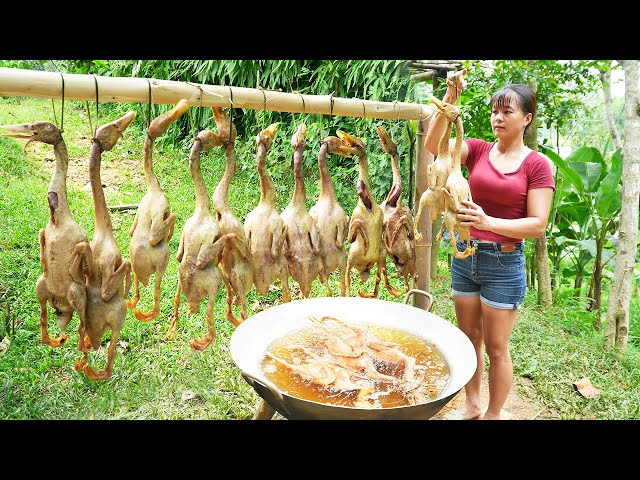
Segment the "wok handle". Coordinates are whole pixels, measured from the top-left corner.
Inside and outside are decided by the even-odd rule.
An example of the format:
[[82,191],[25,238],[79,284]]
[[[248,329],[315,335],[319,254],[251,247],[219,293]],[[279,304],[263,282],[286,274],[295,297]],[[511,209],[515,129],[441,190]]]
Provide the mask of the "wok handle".
[[417,289],[410,289],[406,294],[403,300],[403,303],[407,304],[409,297],[413,294],[418,293],[427,297],[429,301],[426,310],[430,312],[434,302],[433,297],[430,293],[423,290]]
[[287,414],[290,414],[289,409],[285,400],[278,388],[270,381],[264,378],[258,378],[254,376],[247,372],[242,371],[242,375],[244,376],[253,382],[255,382],[265,387],[278,401],[280,406],[284,409]]

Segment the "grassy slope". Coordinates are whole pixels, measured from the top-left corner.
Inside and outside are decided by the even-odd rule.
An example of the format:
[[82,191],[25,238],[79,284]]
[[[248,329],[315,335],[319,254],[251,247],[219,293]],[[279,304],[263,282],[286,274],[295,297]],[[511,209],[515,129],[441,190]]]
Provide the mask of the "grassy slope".
[[[50,177],[41,171],[42,153],[50,152],[50,147],[28,149],[25,155],[20,142],[0,137],[0,218],[4,219],[0,231],[0,294],[18,323],[10,348],[0,351],[0,419],[250,419],[259,398],[241,376],[230,357],[228,346],[233,327],[224,320],[224,288],[218,295],[215,307],[217,343],[202,353],[191,350],[189,340],[207,332],[204,303],[196,315],[187,317],[184,296],[180,307],[181,319],[174,342],[165,342],[177,280],[177,263],[174,258],[183,224],[193,211],[194,193],[188,168],[188,150],[154,148],[154,169],[179,219],[170,245],[172,256],[162,286],[161,317],[149,323],[139,323],[129,311],[121,336],[112,379],[105,382],[91,382],[72,368],[78,356],[77,315],[68,327],[69,344],[55,350],[40,344],[39,307],[32,290],[40,273],[38,231],[47,221],[46,193]],[[620,358],[602,353],[602,338],[590,328],[592,319],[580,304],[556,291],[556,304],[547,310],[536,305],[534,292],[529,292],[511,342],[515,377],[514,386],[554,411],[553,418],[584,418],[617,419],[640,418],[640,355],[631,345],[627,356]],[[251,138],[245,148],[238,147],[238,170],[230,191],[230,204],[242,219],[258,203],[259,187],[255,166],[255,146]],[[53,119],[50,100],[0,98],[0,124]],[[433,279],[431,291],[436,296],[435,313],[455,323],[455,317],[448,284],[447,246],[441,247],[438,277]],[[88,158],[88,145],[75,143],[76,131],[89,131],[83,112],[67,102],[64,121],[65,137],[71,158]],[[93,206],[90,191],[69,187],[69,199],[73,216],[86,230],[90,239],[93,234]],[[103,166],[124,156],[142,159],[142,122],[131,128],[113,151],[103,154]],[[107,194],[108,204],[137,203],[145,193],[143,179],[131,176],[116,192]],[[222,150],[203,154],[203,173],[211,195],[225,168]],[[115,234],[124,258],[128,258],[128,231],[134,217],[127,213],[112,213]],[[253,290],[248,297],[250,310],[256,311],[281,302],[278,287],[262,298]],[[293,183],[291,170],[285,170],[276,185],[278,189],[278,206],[281,211],[289,200]],[[571,383],[587,376],[602,393],[594,399],[586,399],[574,392]],[[318,191],[317,172],[308,170],[308,206],[314,204]],[[152,287],[142,287],[140,308],[147,311],[152,305]],[[90,362],[101,369],[106,362],[106,348],[90,354]],[[324,288],[315,281],[312,296],[324,296]],[[397,273],[389,261],[392,283],[402,285]],[[50,309],[50,334],[59,334]],[[382,289],[380,298],[399,302]],[[354,292],[361,283],[352,275]],[[332,285],[335,294],[340,286],[336,277]],[[103,346],[109,341],[109,332],[103,337]],[[634,298],[631,309],[639,304]],[[342,206],[350,213],[352,206]],[[371,289],[371,279],[364,288]]]

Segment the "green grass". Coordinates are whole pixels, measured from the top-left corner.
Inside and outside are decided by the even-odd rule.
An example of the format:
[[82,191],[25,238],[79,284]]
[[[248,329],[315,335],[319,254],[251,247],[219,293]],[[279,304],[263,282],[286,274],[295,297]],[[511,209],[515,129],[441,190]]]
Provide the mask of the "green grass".
[[[0,320],[4,319],[6,304],[17,327],[8,349],[0,349],[0,419],[250,419],[260,398],[244,380],[229,355],[229,341],[234,329],[225,319],[225,291],[222,287],[215,302],[216,344],[201,353],[189,348],[189,341],[206,333],[205,303],[194,316],[187,315],[184,295],[181,300],[179,326],[173,342],[165,341],[177,282],[178,262],[174,259],[183,225],[193,212],[195,196],[188,167],[188,149],[159,143],[153,151],[155,171],[179,219],[170,246],[172,256],[162,283],[161,316],[150,323],[139,323],[129,311],[121,335],[111,379],[94,383],[72,368],[79,355],[76,314],[67,329],[68,344],[56,349],[40,344],[39,307],[33,290],[40,273],[38,231],[49,221],[46,199],[49,177],[42,167],[44,154],[51,153],[51,147],[31,145],[23,154],[23,142],[0,137]],[[536,305],[536,291],[529,291],[511,341],[516,390],[548,408],[548,418],[573,419],[585,418],[620,419],[640,418],[640,359],[637,347],[630,342],[628,355],[603,354],[603,336],[592,329],[593,318],[583,303],[556,289],[554,305],[546,309]],[[238,170],[230,189],[230,204],[242,220],[259,203],[259,184],[255,166],[255,142],[253,138],[237,146]],[[50,100],[0,98],[0,124],[53,120]],[[71,158],[88,158],[90,143],[75,132],[89,132],[85,109],[77,101],[65,104],[65,137]],[[268,158],[268,167],[277,173],[277,204],[280,211],[289,203],[293,185],[290,153],[284,132],[278,138],[281,143]],[[441,246],[438,275],[431,281],[431,291],[435,296],[434,314],[455,323],[446,258],[451,248]],[[115,164],[123,157],[139,159],[141,174],[144,128],[134,123],[112,151],[103,153],[103,166]],[[91,191],[68,185],[72,215],[92,239],[94,227]],[[107,190],[107,204],[138,203],[146,191],[142,175],[129,175],[116,191]],[[220,148],[202,155],[203,173],[211,195],[224,170],[224,155]],[[112,212],[114,232],[124,258],[128,258],[129,230],[134,216],[128,212]],[[278,283],[264,298],[252,290],[247,298],[250,314],[282,302]],[[574,392],[571,383],[587,376],[602,394],[589,400]],[[308,207],[316,202],[319,183],[314,161],[306,171]],[[106,364],[106,346],[111,337],[108,331],[103,338],[103,348],[90,353],[90,362],[98,369]],[[152,285],[141,287],[140,309],[152,309]],[[638,298],[632,299],[632,332],[638,332]],[[403,282],[392,264],[388,261],[391,283],[400,288]],[[50,308],[49,331],[54,337],[60,333]],[[312,296],[324,296],[324,288],[317,280],[313,285]],[[353,272],[352,292],[363,286]],[[335,296],[339,291],[339,278],[330,279]],[[379,298],[399,302],[381,288]],[[355,203],[355,187],[352,202],[342,206],[349,214]],[[0,321],[0,340],[8,334]],[[368,291],[373,289],[373,277],[363,287]],[[290,279],[293,296],[297,293],[297,284]]]

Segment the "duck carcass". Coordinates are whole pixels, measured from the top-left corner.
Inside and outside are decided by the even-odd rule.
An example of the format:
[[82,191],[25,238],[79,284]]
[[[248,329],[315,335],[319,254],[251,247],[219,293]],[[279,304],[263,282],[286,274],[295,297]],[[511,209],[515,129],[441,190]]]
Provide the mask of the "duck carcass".
[[[198,311],[200,303],[207,297],[208,302],[206,311],[208,330],[204,337],[192,339],[189,347],[200,351],[204,350],[214,342],[216,337],[214,318],[214,309],[215,299],[222,281],[222,273],[218,265],[225,245],[234,234],[222,235],[217,220],[211,211],[209,195],[201,170],[201,152],[208,152],[215,146],[220,146],[222,142],[217,134],[209,130],[204,130],[199,133],[194,141],[189,158],[189,166],[195,189],[196,199],[195,212],[185,223],[181,236],[176,258],[179,263],[178,284],[174,300],[174,310],[167,337],[170,341],[176,332],[179,315],[180,296],[183,291],[187,301],[189,314],[193,315]],[[228,319],[235,327],[240,323]]]
[[[49,187],[47,197],[50,215],[47,225],[39,230],[40,260],[43,272],[37,281],[35,291],[40,307],[41,342],[52,347],[58,347],[67,341],[65,331],[75,310],[80,320],[79,328],[81,344],[84,338],[85,310],[86,298],[83,274],[78,271],[70,272],[73,248],[81,242],[87,242],[87,236],[83,228],[74,221],[69,208],[66,185],[68,162],[68,152],[61,131],[53,123],[40,121],[26,124],[0,126],[0,128],[14,133],[2,135],[4,136],[29,139],[24,148],[32,141],[39,141],[53,146],[55,158],[55,167]],[[62,333],[59,338],[51,338],[48,333],[48,318],[47,301],[56,312],[58,325]]]
[[319,253],[319,236],[318,229],[314,220],[308,212],[306,206],[306,191],[302,169],[303,159],[303,153],[306,147],[306,125],[301,123],[291,139],[291,144],[294,150],[293,157],[295,180],[294,192],[290,202],[280,215],[286,227],[286,237],[283,250],[288,263],[289,274],[300,286],[301,298],[309,298],[313,281],[317,278],[320,270]]
[[[383,227],[383,240],[388,254],[400,274],[404,278],[405,290],[409,290],[409,278],[413,279],[414,285],[417,281],[414,230],[413,217],[410,208],[402,203],[402,182],[398,164],[398,153],[397,146],[390,137],[383,126],[379,126],[377,132],[384,150],[392,159],[393,184],[386,198],[380,206],[384,214]],[[390,285],[385,275],[385,285],[388,291],[395,297],[401,296],[402,292]]]
[[350,274],[352,267],[357,270],[362,281],[366,282],[373,267],[377,265],[374,290],[372,294],[368,294],[360,290],[359,295],[363,297],[373,298],[378,296],[378,289],[382,271],[386,278],[386,249],[382,239],[383,224],[384,216],[381,208],[374,200],[370,190],[370,183],[365,143],[362,139],[338,130],[337,135],[343,142],[351,148],[351,152],[358,157],[359,165],[359,176],[357,184],[358,201],[351,216],[348,234],[348,239],[351,245],[347,260],[346,277],[346,292],[350,293]]
[[279,278],[282,288],[282,302],[289,302],[291,298],[288,282],[289,275],[287,261],[283,253],[283,245],[287,232],[287,228],[275,206],[276,191],[272,180],[266,168],[266,159],[267,151],[271,148],[276,131],[276,124],[272,124],[256,136],[257,152],[257,167],[260,178],[261,194],[257,207],[247,214],[244,227],[251,255],[255,286],[258,293],[263,296],[267,294],[270,286]]
[[316,223],[319,236],[320,245],[318,254],[320,262],[319,278],[325,286],[327,296],[332,296],[329,284],[329,276],[338,268],[340,279],[340,296],[346,296],[346,290],[345,277],[347,256],[345,248],[345,240],[348,232],[349,218],[338,202],[335,193],[334,185],[327,166],[327,153],[337,153],[344,156],[351,156],[349,149],[338,137],[329,136],[321,142],[318,158],[318,165],[321,183],[319,196],[317,202],[310,208],[309,213]]
[[223,235],[234,233],[237,241],[228,243],[223,249],[220,265],[227,293],[226,317],[232,323],[237,322],[232,310],[235,295],[235,305],[240,306],[240,314],[243,321],[248,315],[246,301],[246,296],[253,286],[253,271],[250,259],[251,255],[242,223],[229,205],[228,198],[229,188],[236,170],[235,142],[236,130],[229,117],[223,112],[221,107],[212,107],[213,113],[222,147],[225,152],[226,162],[225,171],[213,194],[213,207],[216,211],[219,227]]
[[155,319],[160,313],[161,282],[167,267],[170,255],[169,242],[173,234],[177,216],[171,209],[167,196],[160,186],[152,165],[152,153],[155,140],[166,132],[170,125],[183,115],[189,108],[188,102],[182,98],[174,108],[154,119],[148,127],[144,145],[144,169],[147,191],[139,204],[135,218],[129,232],[131,237],[130,246],[130,254],[134,278],[134,297],[126,303],[128,308],[135,308],[140,298],[139,282],[146,286],[151,275],[155,273],[154,304],[152,311],[144,312],[137,309],[133,313],[137,319],[143,321],[149,321]]
[[[450,122],[455,122],[456,128],[456,136],[452,160],[452,167],[443,190],[445,197],[445,208],[442,226],[436,238],[440,240],[445,227],[449,232],[451,245],[456,258],[465,258],[475,253],[477,247],[470,247],[470,227],[461,226],[457,214],[463,200],[472,200],[471,194],[468,182],[464,177],[461,170],[461,150],[464,130],[459,109],[455,106],[441,101],[434,97],[432,99],[435,104]],[[467,241],[467,248],[462,253],[457,248],[456,239],[454,235],[454,230],[458,232],[461,241]]]
[[[121,253],[116,241],[101,182],[100,172],[102,153],[111,150],[135,117],[135,112],[130,111],[118,120],[104,125],[97,129],[90,152],[89,171],[95,214],[95,229],[93,238],[90,243],[84,242],[77,244],[73,251],[74,257],[71,264],[72,271],[84,271],[87,301],[86,306],[85,338],[80,338],[82,356],[75,364],[76,370],[81,371],[91,380],[105,380],[111,377],[116,348],[120,332],[125,320],[127,311],[126,300],[131,284],[131,265],[129,261],[122,260]],[[88,351],[90,347],[97,351],[100,347],[103,334],[110,329],[111,335],[105,369],[97,371],[88,363]]]

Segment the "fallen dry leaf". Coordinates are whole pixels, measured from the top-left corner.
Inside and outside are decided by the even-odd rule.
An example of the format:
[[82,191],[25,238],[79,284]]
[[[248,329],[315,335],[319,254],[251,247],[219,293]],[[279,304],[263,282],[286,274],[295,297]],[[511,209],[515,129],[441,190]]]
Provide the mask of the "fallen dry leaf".
[[182,393],[181,399],[181,403],[186,401],[189,400],[194,399],[197,395],[196,393],[190,390],[187,390]]
[[119,351],[120,351],[123,353],[124,353],[129,349],[129,345],[126,341],[119,339],[116,345]]
[[582,395],[587,398],[592,398],[596,396],[600,393],[600,390],[594,387],[591,383],[589,379],[585,377],[585,378],[573,383],[574,389],[578,391]]
[[8,348],[11,342],[9,338],[8,337],[4,337],[2,341],[0,343],[0,356],[4,354]]

